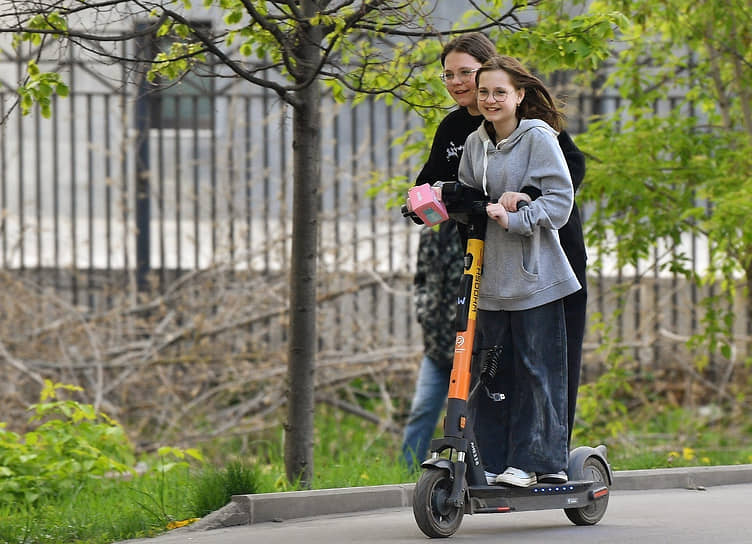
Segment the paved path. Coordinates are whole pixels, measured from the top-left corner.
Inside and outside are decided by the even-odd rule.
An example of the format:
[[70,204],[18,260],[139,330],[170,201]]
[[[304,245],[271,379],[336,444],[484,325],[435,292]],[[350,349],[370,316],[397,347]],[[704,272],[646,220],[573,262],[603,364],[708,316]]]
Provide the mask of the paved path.
[[[408,542],[415,538],[423,538],[413,519],[411,507],[414,484],[390,485],[234,496],[231,503],[190,526],[148,539],[125,541],[130,543],[171,544],[180,542],[230,544],[238,542],[299,542],[305,539],[305,544],[349,542]],[[622,471],[616,471],[611,489],[613,498],[606,515],[609,526],[641,528],[641,532],[622,536],[636,542],[650,533],[651,520],[658,519],[658,527],[671,527],[679,534],[708,536],[706,529],[714,531],[712,541],[735,541],[738,526],[752,535],[752,516],[748,513],[752,488],[752,465],[724,466]],[[473,528],[483,534],[495,534],[499,531],[534,531],[534,538],[554,538],[557,534],[538,534],[543,529],[561,532],[566,526],[567,538],[580,537],[580,531],[589,529],[586,542],[613,542],[601,534],[599,527],[580,528],[572,526],[560,510],[506,514],[502,525],[498,515],[467,515],[455,539]],[[653,542],[677,542],[661,530],[657,533],[667,538]],[[663,523],[663,514],[673,520],[672,524]],[[316,541],[318,532],[329,537]],[[730,517],[735,522],[730,524],[723,522]],[[752,537],[747,535],[745,542],[752,542]],[[686,501],[688,509],[679,508]],[[666,510],[660,517],[655,513]]]
[[[704,490],[666,489],[612,491],[607,512],[600,524],[590,527],[573,526],[560,510],[518,513],[465,516],[459,529],[449,542],[470,542],[474,544],[575,542],[579,544],[598,543],[637,543],[642,544],[665,543],[752,543],[752,516],[750,512],[751,484],[710,487]],[[156,538],[128,541],[128,544],[267,544],[334,544],[347,543],[370,544],[428,542],[427,538],[417,529],[410,507],[402,507],[343,515],[332,515],[281,522],[271,522],[205,531],[186,531],[182,529]]]

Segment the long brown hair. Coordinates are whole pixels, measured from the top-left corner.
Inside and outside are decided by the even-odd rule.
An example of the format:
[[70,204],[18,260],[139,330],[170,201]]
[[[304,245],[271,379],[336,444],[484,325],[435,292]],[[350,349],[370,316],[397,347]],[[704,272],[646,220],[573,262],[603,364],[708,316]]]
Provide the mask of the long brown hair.
[[517,118],[539,119],[544,121],[557,131],[562,131],[564,123],[564,115],[559,111],[553,98],[541,80],[529,72],[517,59],[507,56],[494,56],[485,62],[475,75],[477,86],[480,74],[484,72],[502,70],[508,74],[516,90],[525,89],[525,94],[523,99],[516,111]]

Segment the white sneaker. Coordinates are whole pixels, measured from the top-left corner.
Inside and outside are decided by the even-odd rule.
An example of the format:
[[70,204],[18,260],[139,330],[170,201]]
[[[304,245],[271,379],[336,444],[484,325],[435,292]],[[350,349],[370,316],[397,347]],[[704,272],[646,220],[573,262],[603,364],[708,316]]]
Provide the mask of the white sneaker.
[[562,470],[556,473],[539,474],[537,478],[538,482],[547,483],[552,483],[556,484],[565,483],[568,481],[568,477],[565,471]]
[[496,478],[495,482],[498,484],[512,485],[518,487],[528,487],[537,483],[537,475],[533,472],[527,472],[517,468],[512,467],[508,467],[505,471]]
[[494,485],[498,474],[487,471],[484,471],[486,480],[488,485]]

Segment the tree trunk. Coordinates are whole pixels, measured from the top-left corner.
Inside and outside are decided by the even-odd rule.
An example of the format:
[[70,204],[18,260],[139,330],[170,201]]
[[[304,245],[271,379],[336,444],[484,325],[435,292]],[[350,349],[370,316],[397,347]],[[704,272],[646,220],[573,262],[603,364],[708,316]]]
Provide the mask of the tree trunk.
[[[292,252],[289,283],[290,289],[290,320],[288,344],[288,374],[289,388],[287,394],[288,412],[285,441],[285,463],[287,479],[291,482],[299,481],[301,487],[310,488],[313,471],[314,411],[314,379],[316,355],[316,281],[318,216],[321,154],[320,135],[320,107],[321,95],[319,83],[314,77],[309,85],[296,92],[293,119],[293,177]],[[299,83],[315,73],[320,53],[315,28],[302,30],[298,48],[299,68],[304,75],[297,77]],[[315,13],[315,1],[303,1],[306,16]]]

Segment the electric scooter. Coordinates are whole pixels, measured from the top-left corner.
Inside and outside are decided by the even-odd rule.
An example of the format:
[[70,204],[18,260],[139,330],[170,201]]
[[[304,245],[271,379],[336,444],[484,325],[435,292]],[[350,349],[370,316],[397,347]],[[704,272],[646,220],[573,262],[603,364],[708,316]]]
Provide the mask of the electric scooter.
[[[488,484],[474,433],[470,407],[476,393],[491,382],[499,367],[500,352],[494,349],[488,350],[481,355],[474,347],[477,312],[487,220],[486,206],[490,200],[482,193],[457,182],[439,183],[441,199],[426,204],[424,211],[410,198],[411,207],[402,206],[402,214],[419,224],[431,224],[449,217],[463,225],[467,238],[463,277],[460,282],[456,323],[457,335],[448,395],[443,437],[431,440],[431,457],[421,464],[423,471],[415,487],[413,499],[413,511],[417,524],[424,534],[432,538],[452,536],[460,526],[464,514],[501,513],[562,508],[570,521],[577,525],[593,525],[599,522],[606,512],[613,477],[605,446],[576,448],[570,452],[567,471],[569,481],[561,484],[539,484],[526,488]],[[472,371],[473,365],[479,365],[474,378]]]

